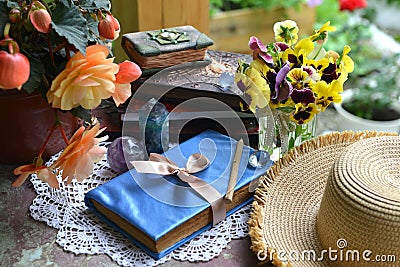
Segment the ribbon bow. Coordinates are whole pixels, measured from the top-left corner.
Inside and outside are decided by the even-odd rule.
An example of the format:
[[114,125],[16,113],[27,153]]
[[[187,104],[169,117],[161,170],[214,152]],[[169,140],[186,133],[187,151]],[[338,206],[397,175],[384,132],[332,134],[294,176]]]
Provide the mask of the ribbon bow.
[[203,155],[198,153],[190,155],[185,168],[179,168],[174,162],[159,154],[151,153],[148,161],[132,161],[132,163],[137,172],[142,173],[153,173],[163,175],[177,175],[181,180],[185,182],[207,201],[211,206],[213,214],[213,225],[225,219],[226,215],[225,204],[222,195],[212,186],[203,180],[191,174],[201,171],[209,166],[209,160]]

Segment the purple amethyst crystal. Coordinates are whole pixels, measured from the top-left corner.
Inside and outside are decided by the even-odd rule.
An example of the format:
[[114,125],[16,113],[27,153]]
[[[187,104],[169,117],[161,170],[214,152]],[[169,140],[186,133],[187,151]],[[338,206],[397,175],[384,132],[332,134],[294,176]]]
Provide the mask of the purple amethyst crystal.
[[119,173],[128,171],[131,167],[130,161],[141,160],[147,160],[147,153],[145,148],[143,144],[136,139],[132,137],[127,136],[123,136],[115,139],[109,146],[107,152],[107,160],[110,167],[115,171]]

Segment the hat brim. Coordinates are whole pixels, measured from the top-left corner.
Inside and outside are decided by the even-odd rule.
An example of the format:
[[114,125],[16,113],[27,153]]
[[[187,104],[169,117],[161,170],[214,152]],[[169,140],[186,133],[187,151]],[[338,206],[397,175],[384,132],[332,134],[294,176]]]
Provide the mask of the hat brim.
[[273,165],[266,175],[261,177],[259,185],[256,191],[249,223],[249,234],[252,242],[251,249],[257,256],[260,261],[270,261],[276,266],[327,266],[326,259],[320,254],[323,250],[316,231],[316,220],[320,204],[324,191],[329,172],[333,164],[345,148],[354,143],[363,139],[381,136],[394,136],[398,134],[372,131],[354,132],[347,131],[327,134],[306,142],[290,151]]

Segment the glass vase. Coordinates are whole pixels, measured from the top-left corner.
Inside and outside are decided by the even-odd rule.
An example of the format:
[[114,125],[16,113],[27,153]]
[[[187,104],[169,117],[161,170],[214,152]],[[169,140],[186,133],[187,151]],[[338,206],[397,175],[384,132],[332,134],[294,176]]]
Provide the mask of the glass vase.
[[254,167],[261,167],[268,163],[271,160],[276,161],[293,148],[308,140],[313,139],[316,135],[317,116],[314,116],[310,122],[303,124],[297,124],[290,120],[288,113],[279,112],[271,112],[271,114],[263,112],[257,113],[264,116],[258,116],[258,150],[251,155],[248,163]]

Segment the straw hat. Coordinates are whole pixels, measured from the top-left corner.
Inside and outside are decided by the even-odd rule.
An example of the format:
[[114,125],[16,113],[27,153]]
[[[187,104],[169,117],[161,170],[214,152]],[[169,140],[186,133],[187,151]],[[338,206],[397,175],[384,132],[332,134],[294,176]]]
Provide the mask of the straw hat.
[[273,165],[266,175],[261,178],[260,185],[256,191],[249,223],[252,250],[261,261],[270,261],[277,266],[400,266],[400,136],[394,133],[364,132],[351,132],[333,133],[318,137],[295,148]]

